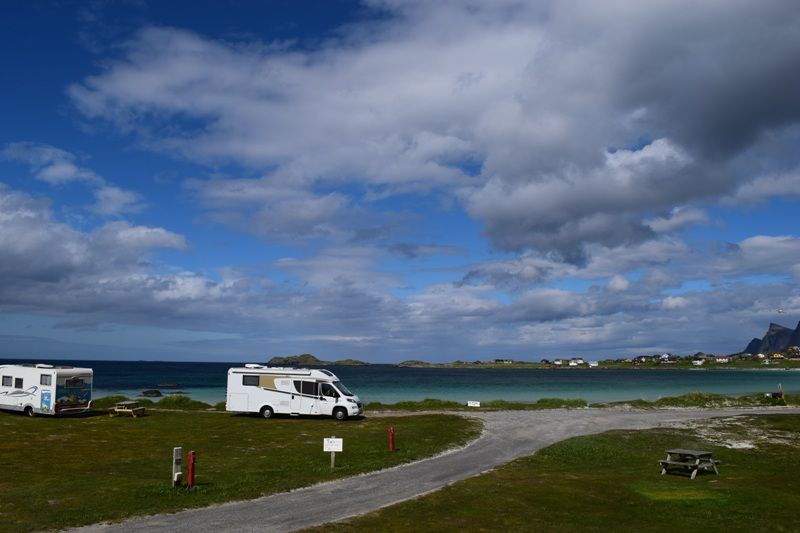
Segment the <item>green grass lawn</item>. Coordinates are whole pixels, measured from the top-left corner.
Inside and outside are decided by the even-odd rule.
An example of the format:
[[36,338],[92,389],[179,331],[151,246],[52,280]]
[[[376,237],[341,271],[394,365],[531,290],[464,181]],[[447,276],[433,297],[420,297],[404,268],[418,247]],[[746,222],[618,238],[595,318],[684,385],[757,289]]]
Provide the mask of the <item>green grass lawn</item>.
[[[257,417],[219,413],[150,412],[141,418],[97,416],[77,418],[25,417],[15,413],[0,413],[0,466],[0,531],[13,532],[59,528],[207,505],[220,502],[253,498],[408,462],[466,443],[480,433],[480,423],[449,415],[430,415],[353,420],[338,422],[323,418],[277,418],[266,421]],[[172,447],[183,446],[184,458],[190,449],[198,452],[196,486],[194,490],[170,488]],[[335,471],[330,469],[330,454],[322,451],[322,438],[333,436],[344,438],[344,452],[337,454]],[[398,452],[388,453],[387,426],[395,427]]]
[[[342,524],[329,524],[312,531],[391,531],[549,531],[568,532],[607,531],[664,532],[687,531],[800,531],[800,415],[771,415],[703,424],[693,429],[658,429],[642,431],[614,431],[592,436],[574,438],[549,447],[482,476],[454,484],[439,491]],[[663,458],[665,450],[674,447],[709,450],[721,461],[720,475],[701,474],[694,481],[683,475],[661,475],[657,461]],[[724,441],[756,444],[756,449],[735,449],[721,445]]]

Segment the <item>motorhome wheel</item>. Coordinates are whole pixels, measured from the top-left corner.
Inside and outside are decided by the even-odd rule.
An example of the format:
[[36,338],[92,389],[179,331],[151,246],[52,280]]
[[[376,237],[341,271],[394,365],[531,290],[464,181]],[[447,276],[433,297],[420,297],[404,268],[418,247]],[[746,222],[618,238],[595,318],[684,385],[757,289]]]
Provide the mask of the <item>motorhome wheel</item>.
[[26,415],[30,417],[34,417],[35,415],[33,408],[30,406],[26,406],[24,409],[25,416]]
[[272,417],[274,413],[273,409],[269,406],[264,406],[261,410],[261,414],[263,418],[268,419]]
[[341,421],[346,419],[347,417],[347,413],[345,409],[341,408],[338,408],[333,411],[333,417],[337,420]]

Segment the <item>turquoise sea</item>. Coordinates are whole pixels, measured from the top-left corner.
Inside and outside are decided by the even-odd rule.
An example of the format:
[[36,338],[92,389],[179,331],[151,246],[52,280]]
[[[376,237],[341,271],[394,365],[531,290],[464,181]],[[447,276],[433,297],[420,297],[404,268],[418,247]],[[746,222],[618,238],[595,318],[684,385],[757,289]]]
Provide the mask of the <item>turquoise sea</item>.
[[[485,401],[498,399],[514,401],[532,402],[544,397],[579,398],[592,402],[640,399],[653,400],[697,391],[733,395],[777,391],[780,384],[786,393],[800,393],[800,371],[767,369],[748,370],[736,369],[545,369],[400,368],[388,365],[371,365],[362,367],[344,366],[327,367],[365,402],[378,401],[386,403],[433,398],[465,402],[469,400]],[[244,363],[126,361],[0,360],[0,364],[27,363],[44,363],[90,367],[94,369],[94,397],[119,394],[134,398],[146,389],[158,389],[165,394],[179,390],[196,399],[210,403],[224,401],[227,369]],[[166,383],[176,383],[178,388],[159,386]]]

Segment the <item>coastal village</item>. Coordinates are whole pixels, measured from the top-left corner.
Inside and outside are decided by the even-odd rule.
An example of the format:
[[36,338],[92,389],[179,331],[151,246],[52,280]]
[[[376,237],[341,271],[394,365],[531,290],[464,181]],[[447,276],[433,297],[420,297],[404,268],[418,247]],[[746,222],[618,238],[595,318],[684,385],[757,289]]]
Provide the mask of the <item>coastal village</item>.
[[[541,368],[555,369],[566,368],[655,368],[757,368],[766,366],[777,368],[800,368],[800,322],[795,330],[772,323],[763,337],[751,339],[744,351],[733,354],[714,354],[699,352],[689,355],[678,355],[670,353],[636,355],[625,357],[610,357],[593,360],[579,356],[561,356],[553,358],[542,358],[538,362],[499,357],[484,361],[480,360],[468,361],[461,360],[445,363],[433,363],[417,359],[407,360],[393,366],[410,368],[463,367],[486,368],[508,367]],[[348,359],[333,361],[321,360],[310,354],[271,358],[266,364],[273,366],[362,366],[371,364],[357,359]]]

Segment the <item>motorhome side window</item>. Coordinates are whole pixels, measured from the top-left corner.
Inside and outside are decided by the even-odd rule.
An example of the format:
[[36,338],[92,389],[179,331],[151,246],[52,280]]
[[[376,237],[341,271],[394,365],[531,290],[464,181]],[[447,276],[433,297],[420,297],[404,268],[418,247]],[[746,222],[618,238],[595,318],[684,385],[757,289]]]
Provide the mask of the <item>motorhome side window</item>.
[[51,382],[52,376],[48,374],[42,374],[40,380],[40,384],[45,386],[49,386],[53,383]]
[[338,393],[335,390],[331,385],[327,383],[323,383],[322,385],[321,383],[321,394],[324,396],[331,397],[335,398],[338,397]]
[[2,386],[7,387],[11,387],[12,385],[12,377],[10,376],[2,376]]
[[259,384],[259,376],[257,375],[243,375],[242,380],[243,387],[244,386],[258,386]]
[[23,386],[23,379],[21,378],[14,378],[14,387],[17,388],[21,389]]
[[295,380],[293,383],[296,392],[306,395],[310,395],[317,396],[317,383],[312,381],[303,381]]

